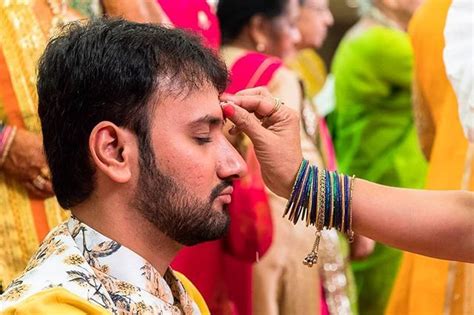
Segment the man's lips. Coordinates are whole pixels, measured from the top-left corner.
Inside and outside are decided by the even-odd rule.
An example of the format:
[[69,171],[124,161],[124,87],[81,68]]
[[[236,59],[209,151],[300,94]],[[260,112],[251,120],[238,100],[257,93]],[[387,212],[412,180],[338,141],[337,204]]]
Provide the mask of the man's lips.
[[219,196],[224,195],[231,195],[233,191],[233,187],[231,186],[229,186],[223,190],[219,195]]
[[232,199],[231,195],[233,191],[233,187],[231,186],[229,186],[220,193],[217,198],[218,199],[222,202],[226,204],[230,204],[232,200]]

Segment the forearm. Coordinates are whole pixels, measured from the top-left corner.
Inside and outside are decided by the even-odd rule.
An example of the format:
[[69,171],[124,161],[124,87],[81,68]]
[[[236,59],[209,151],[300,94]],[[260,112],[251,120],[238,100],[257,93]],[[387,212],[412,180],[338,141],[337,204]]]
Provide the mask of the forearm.
[[[265,183],[274,193],[291,199],[285,215],[296,224],[304,224],[301,220],[316,227],[319,232],[324,228],[335,227],[351,236],[350,221],[356,232],[392,246],[429,256],[447,259],[474,262],[474,193],[458,191],[428,191],[393,188],[372,183],[357,178],[353,184],[352,203],[352,220],[346,218],[349,210],[346,200],[350,200],[350,181],[347,177],[331,174],[333,181],[328,183],[326,173],[304,166],[306,162],[301,163],[302,157],[299,134],[299,121],[296,113],[285,106],[273,114],[274,101],[267,91],[258,88],[245,91],[247,95],[222,95],[224,113],[229,112],[228,118],[250,137],[254,145]],[[272,113],[267,124],[263,125],[250,118],[250,111],[264,117]],[[328,213],[332,219],[328,222],[324,213]],[[233,111],[226,111],[229,106]]]
[[459,191],[429,191],[394,188],[375,184],[361,179],[357,179],[354,186],[353,197],[353,228],[356,232],[392,246],[424,255],[446,259],[474,262],[474,193]]

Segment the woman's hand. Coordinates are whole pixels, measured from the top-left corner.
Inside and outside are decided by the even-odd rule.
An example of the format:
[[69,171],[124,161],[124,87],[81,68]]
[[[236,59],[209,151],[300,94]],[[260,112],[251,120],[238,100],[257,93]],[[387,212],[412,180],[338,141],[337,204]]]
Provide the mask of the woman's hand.
[[42,141],[41,136],[23,129],[18,129],[14,138],[6,159],[3,165],[2,169],[7,176],[10,176],[21,182],[32,196],[43,199],[50,197],[54,195],[47,165],[43,150]]
[[302,156],[300,140],[299,118],[296,112],[283,105],[275,112],[277,101],[265,88],[259,87],[241,91],[234,95],[224,94],[220,96],[225,117],[232,121],[236,126],[230,130],[231,135],[242,131],[250,138],[254,146],[257,157],[260,163],[263,178],[267,186],[275,193],[283,197],[288,198],[302,160]]

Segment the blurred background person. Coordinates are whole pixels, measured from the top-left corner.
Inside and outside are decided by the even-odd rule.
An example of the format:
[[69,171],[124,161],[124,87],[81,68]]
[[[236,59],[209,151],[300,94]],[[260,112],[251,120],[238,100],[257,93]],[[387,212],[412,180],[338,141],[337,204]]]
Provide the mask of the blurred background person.
[[[411,45],[406,31],[410,18],[421,1],[390,0],[361,0],[360,5],[361,19],[346,33],[337,50],[331,67],[335,78],[335,110],[330,118],[340,171],[382,184],[401,187],[423,188],[426,172],[426,162],[419,145],[413,119],[411,99],[412,70],[413,60]],[[385,309],[399,265],[402,252],[377,243],[373,252],[368,258],[351,263],[357,281],[359,309],[362,314],[382,314]],[[369,247],[371,241],[365,238],[359,237],[354,240],[354,246],[361,242],[367,244],[361,247]]]
[[[301,118],[306,130],[310,135],[322,158],[324,167],[330,170],[336,170],[337,164],[333,143],[324,116],[335,100],[331,94],[333,81],[327,79],[327,70],[324,62],[315,49],[322,48],[329,29],[335,22],[327,0],[300,0],[300,13],[297,24],[301,34],[301,40],[297,45],[298,51],[295,57],[288,60],[289,67],[297,72],[303,84],[305,97]],[[322,313],[326,312],[330,314],[358,314],[357,299],[355,283],[349,261],[349,249],[348,242],[343,235],[339,236],[336,231],[324,231],[319,251],[320,257],[319,272],[324,295],[321,301]],[[328,93],[329,97],[321,96]],[[323,88],[329,92],[322,92]]]
[[[426,188],[439,190],[456,189],[474,190],[474,167],[473,152],[469,152],[467,138],[469,134],[468,111],[461,110],[463,116],[459,116],[458,105],[465,106],[466,100],[472,93],[472,81],[468,77],[470,72],[472,77],[472,41],[472,23],[474,16],[474,5],[472,1],[456,0],[426,0],[414,16],[410,23],[409,32],[414,51],[414,102],[417,127],[424,152],[429,161]],[[386,314],[474,314],[474,265],[435,259],[404,252],[401,268],[390,301]],[[449,10],[451,25],[455,27],[456,31],[445,29]],[[459,79],[449,83],[446,70]],[[457,99],[454,87],[458,92],[467,87],[468,94],[458,93]],[[446,46],[447,51],[445,63],[442,54]],[[463,135],[462,120],[467,131]],[[467,76],[460,73],[466,71]]]

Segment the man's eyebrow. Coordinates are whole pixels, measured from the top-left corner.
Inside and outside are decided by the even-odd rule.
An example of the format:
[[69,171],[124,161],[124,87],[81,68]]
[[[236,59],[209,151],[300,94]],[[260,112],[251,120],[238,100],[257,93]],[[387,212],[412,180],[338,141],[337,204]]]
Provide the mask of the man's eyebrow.
[[215,126],[224,125],[225,122],[223,118],[211,115],[206,115],[204,116],[199,118],[191,122],[189,125],[193,126],[191,127],[198,126],[204,124],[212,126]]

